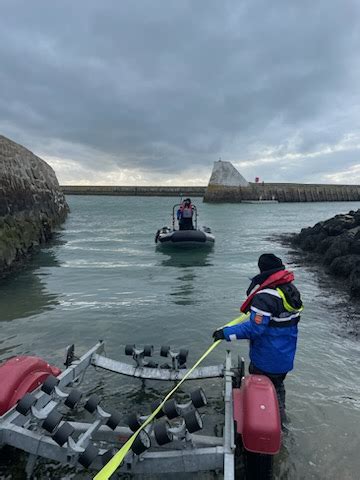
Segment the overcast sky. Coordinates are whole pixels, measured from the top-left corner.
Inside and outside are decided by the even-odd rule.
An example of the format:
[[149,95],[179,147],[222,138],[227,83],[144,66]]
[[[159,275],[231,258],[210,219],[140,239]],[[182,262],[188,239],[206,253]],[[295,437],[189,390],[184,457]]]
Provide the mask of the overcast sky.
[[199,185],[208,183],[214,161],[220,157],[233,163],[249,181],[258,176],[265,181],[289,181],[339,183],[360,183],[360,2],[356,0],[64,0],[0,0],[0,133],[22,144],[49,162],[62,184],[139,184]]

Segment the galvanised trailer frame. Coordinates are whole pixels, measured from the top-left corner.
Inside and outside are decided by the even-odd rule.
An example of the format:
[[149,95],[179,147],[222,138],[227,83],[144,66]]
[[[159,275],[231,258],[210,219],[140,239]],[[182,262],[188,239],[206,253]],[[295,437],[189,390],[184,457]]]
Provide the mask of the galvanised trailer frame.
[[[104,355],[104,342],[100,341],[79,358],[75,357],[74,346],[67,347],[66,369],[57,377],[57,383],[44,391],[44,387],[48,382],[28,394],[0,418],[0,445],[9,445],[29,453],[26,469],[27,477],[31,477],[37,458],[42,457],[68,465],[79,466],[79,463],[95,471],[100,469],[116,451],[134,433],[127,427],[115,426],[117,416],[103,409],[95,399],[89,400],[85,406],[90,405],[89,410],[95,417],[92,423],[68,421],[62,418],[54,429],[55,433],[44,430],[44,424],[51,414],[56,417],[57,412],[71,396],[65,390],[71,386],[80,384],[90,366],[116,373],[146,380],[178,381],[188,372],[187,368],[181,368],[173,361],[173,368],[166,369],[146,367],[143,350],[133,350],[136,366],[110,359]],[[196,380],[222,377],[224,381],[225,422],[222,437],[208,436],[190,433],[184,423],[174,431],[179,433],[173,442],[164,447],[155,446],[137,455],[130,450],[118,471],[133,474],[145,474],[210,471],[222,471],[226,480],[235,480],[235,440],[232,389],[234,375],[239,375],[239,368],[243,369],[243,365],[234,369],[231,362],[231,354],[227,351],[224,365],[200,367],[194,370],[188,378]],[[154,426],[152,422],[146,429],[147,434],[154,442]],[[171,356],[176,359],[176,353]]]

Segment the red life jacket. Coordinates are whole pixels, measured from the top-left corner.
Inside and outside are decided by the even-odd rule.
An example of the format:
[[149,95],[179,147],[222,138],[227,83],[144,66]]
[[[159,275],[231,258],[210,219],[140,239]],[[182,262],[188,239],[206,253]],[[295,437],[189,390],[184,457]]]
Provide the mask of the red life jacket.
[[249,295],[240,308],[240,312],[247,313],[250,309],[251,303],[255,295],[260,291],[266,288],[274,288],[280,285],[288,283],[294,280],[294,273],[286,270],[282,270],[277,272],[276,272],[268,277],[256,290]]

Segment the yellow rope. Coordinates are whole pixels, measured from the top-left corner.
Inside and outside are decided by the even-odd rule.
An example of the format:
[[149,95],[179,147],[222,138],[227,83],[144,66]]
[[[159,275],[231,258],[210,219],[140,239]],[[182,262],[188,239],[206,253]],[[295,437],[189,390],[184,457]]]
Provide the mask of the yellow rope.
[[[151,423],[156,416],[161,410],[165,403],[191,374],[201,363],[219,344],[222,340],[218,340],[211,345],[205,352],[188,371],[181,380],[165,397],[163,401],[159,405],[132,436],[127,441],[105,466],[98,472],[94,478],[94,480],[108,480],[110,477],[122,463],[126,455],[130,449],[139,433],[150,423]],[[249,314],[244,314],[223,326],[232,326],[243,322],[249,318]]]

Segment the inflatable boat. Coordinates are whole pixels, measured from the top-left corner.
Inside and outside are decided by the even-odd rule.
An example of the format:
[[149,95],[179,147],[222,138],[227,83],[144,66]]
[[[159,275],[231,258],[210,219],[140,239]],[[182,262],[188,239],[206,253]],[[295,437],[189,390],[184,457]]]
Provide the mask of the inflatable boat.
[[191,228],[185,229],[176,229],[175,224],[175,217],[176,219],[175,210],[182,204],[176,204],[173,208],[173,212],[172,216],[173,220],[172,228],[165,226],[157,231],[155,237],[155,243],[159,246],[182,248],[194,248],[198,247],[203,248],[210,248],[214,246],[215,238],[209,227],[203,226],[202,228],[198,228],[198,217],[196,205],[192,205],[194,221]]
[[164,245],[183,248],[184,247],[212,247],[215,241],[215,237],[211,234],[211,230],[204,226],[202,230],[172,230],[168,227],[164,227],[158,231],[156,235],[155,242],[159,245],[165,246]]

